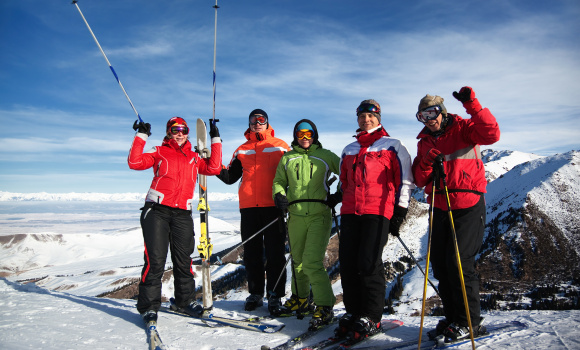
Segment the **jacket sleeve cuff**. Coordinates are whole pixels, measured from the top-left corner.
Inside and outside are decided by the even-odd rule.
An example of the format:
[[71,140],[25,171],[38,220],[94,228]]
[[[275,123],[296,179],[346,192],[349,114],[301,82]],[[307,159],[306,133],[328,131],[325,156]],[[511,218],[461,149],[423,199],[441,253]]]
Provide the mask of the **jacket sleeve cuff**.
[[467,101],[463,103],[463,105],[466,110],[468,114],[472,115],[482,110],[482,107],[477,98],[475,98],[471,101]]

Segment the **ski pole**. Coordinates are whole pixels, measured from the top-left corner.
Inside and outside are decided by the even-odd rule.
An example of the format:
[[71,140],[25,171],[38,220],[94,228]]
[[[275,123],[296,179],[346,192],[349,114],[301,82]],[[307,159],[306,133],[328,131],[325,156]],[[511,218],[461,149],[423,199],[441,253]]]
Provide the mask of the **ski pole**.
[[272,221],[265,226],[261,229],[255,233],[250,237],[242,242],[237,246],[221,258],[223,260],[232,253],[237,250],[249,241],[255,237],[267,228],[279,220],[279,217],[278,217]]
[[[428,246],[426,258],[426,271],[429,271],[430,253],[433,224],[434,206],[436,189],[435,185],[439,179],[435,171],[434,175],[432,191],[432,196],[429,211],[429,223],[428,242]],[[418,345],[418,350],[421,350],[421,345],[423,328],[425,311],[428,275],[425,274],[422,303],[420,327]]]
[[216,66],[217,44],[217,11],[219,7],[218,4],[218,0],[216,0],[216,4],[212,7],[215,9],[215,14],[214,35],[214,47],[213,68],[213,115],[212,119],[215,120],[215,116],[216,96]]
[[[283,268],[277,279],[277,280],[273,288],[275,290],[277,287],[281,279],[282,275],[283,275],[288,264],[292,256],[292,252],[290,250],[289,254],[288,258],[287,258]],[[274,292],[272,291],[271,293],[273,294]]]
[[140,122],[143,122],[139,114],[133,104],[121,82],[118,77],[114,69],[108,59],[104,51],[98,41],[82,12],[77,4],[77,0],[73,0],[72,4],[74,4],[78,10],[81,16],[92,36],[97,45],[105,59],[109,67],[118,83],[126,97],[132,108],[134,112],[137,116]]
[[469,327],[470,337],[472,345],[473,350],[475,350],[475,344],[473,332],[466,291],[463,275],[458,245],[456,232],[454,224],[448,191],[446,180],[446,175],[443,167],[443,163],[442,159],[438,157],[436,160],[437,165],[439,169],[440,176],[442,180],[447,202],[449,219],[454,240],[454,245],[455,251],[462,291],[464,304]]
[[[416,259],[415,258],[412,253],[400,237],[401,236],[397,236],[400,242],[406,250],[408,252],[415,263],[416,265],[423,274],[424,275],[426,275],[425,271],[423,271],[423,270]],[[438,289],[437,289],[431,281],[431,280],[428,279],[428,281],[431,286],[435,291],[439,296],[439,294]]]
[[[298,286],[297,281],[296,272],[292,255],[292,249],[290,241],[290,236],[289,238],[287,219],[288,211],[285,211],[283,214],[284,225],[286,233],[288,237],[288,243],[290,252],[289,256],[290,262],[291,260],[292,275],[292,279],[294,283],[294,287],[297,294],[298,292]],[[286,264],[283,268],[278,280],[279,280],[285,270],[286,266]],[[303,319],[304,315],[297,315],[298,320],[299,319]],[[276,295],[275,291],[271,291],[271,296],[276,296]],[[277,281],[276,285],[276,287],[278,283]]]

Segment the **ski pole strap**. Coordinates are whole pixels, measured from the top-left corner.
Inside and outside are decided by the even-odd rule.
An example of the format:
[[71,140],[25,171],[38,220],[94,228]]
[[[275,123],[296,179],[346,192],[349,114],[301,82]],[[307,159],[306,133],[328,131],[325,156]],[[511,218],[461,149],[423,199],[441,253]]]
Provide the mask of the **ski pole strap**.
[[[473,193],[479,195],[484,195],[484,193],[479,191],[464,189],[448,189],[447,193],[454,193],[462,192]],[[445,194],[446,192],[443,190],[438,190],[434,192],[437,194]]]

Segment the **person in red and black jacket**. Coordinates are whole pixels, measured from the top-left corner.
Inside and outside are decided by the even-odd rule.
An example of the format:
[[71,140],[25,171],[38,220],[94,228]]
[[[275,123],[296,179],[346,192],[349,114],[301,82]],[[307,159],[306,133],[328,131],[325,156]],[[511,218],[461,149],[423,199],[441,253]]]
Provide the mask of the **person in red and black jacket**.
[[346,146],[342,153],[340,168],[341,189],[343,196],[341,211],[341,233],[339,247],[339,259],[343,297],[346,313],[339,321],[338,334],[352,332],[360,337],[380,331],[380,323],[385,303],[385,278],[382,254],[388,239],[388,233],[398,237],[400,227],[406,216],[411,193],[414,188],[411,167],[411,156],[400,140],[390,137],[381,123],[381,110],[378,102],[371,99],[362,101],[356,111],[359,128],[356,135],[356,141]]
[[153,169],[154,176],[143,207],[140,219],[145,246],[144,261],[139,288],[137,308],[146,322],[157,319],[157,312],[161,305],[161,280],[164,270],[169,245],[173,267],[175,298],[177,306],[195,313],[201,313],[204,307],[195,301],[195,283],[191,257],[195,247],[192,213],[192,205],[198,173],[205,175],[218,175],[221,169],[222,150],[219,132],[214,122],[210,120],[211,157],[202,159],[192,146],[188,139],[189,129],[185,120],[179,117],[173,117],[166,124],[166,135],[161,146],[157,146],[144,153],[145,144],[150,134],[150,124],[136,121],[133,128],[137,131],[128,156],[128,164],[131,169],[138,170]]
[[466,86],[458,92],[453,92],[453,96],[462,103],[471,119],[464,119],[458,115],[447,113],[442,97],[427,95],[420,100],[416,117],[424,126],[418,136],[418,150],[412,166],[416,186],[425,188],[429,204],[435,194],[435,198],[431,244],[431,259],[434,276],[439,282],[439,294],[442,300],[445,317],[429,335],[434,336],[443,334],[453,339],[468,337],[469,332],[462,290],[446,196],[441,181],[436,186],[436,193],[433,194],[433,163],[437,159],[441,160],[446,177],[453,220],[456,233],[471,322],[475,336],[486,332],[480,321],[479,278],[475,269],[475,258],[482,244],[486,218],[485,195],[487,182],[479,145],[491,145],[500,139],[500,131],[496,119],[487,108],[482,108],[472,89]]

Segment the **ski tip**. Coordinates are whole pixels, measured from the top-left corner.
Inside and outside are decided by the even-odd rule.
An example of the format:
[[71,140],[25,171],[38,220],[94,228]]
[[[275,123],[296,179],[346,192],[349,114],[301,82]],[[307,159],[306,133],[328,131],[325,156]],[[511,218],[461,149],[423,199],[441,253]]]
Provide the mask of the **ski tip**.
[[262,345],[260,350],[268,350],[272,349],[270,347],[266,345]]
[[263,329],[263,332],[266,333],[274,333],[278,332],[284,328],[286,326],[283,324],[281,325],[277,325],[275,326],[269,325]]

